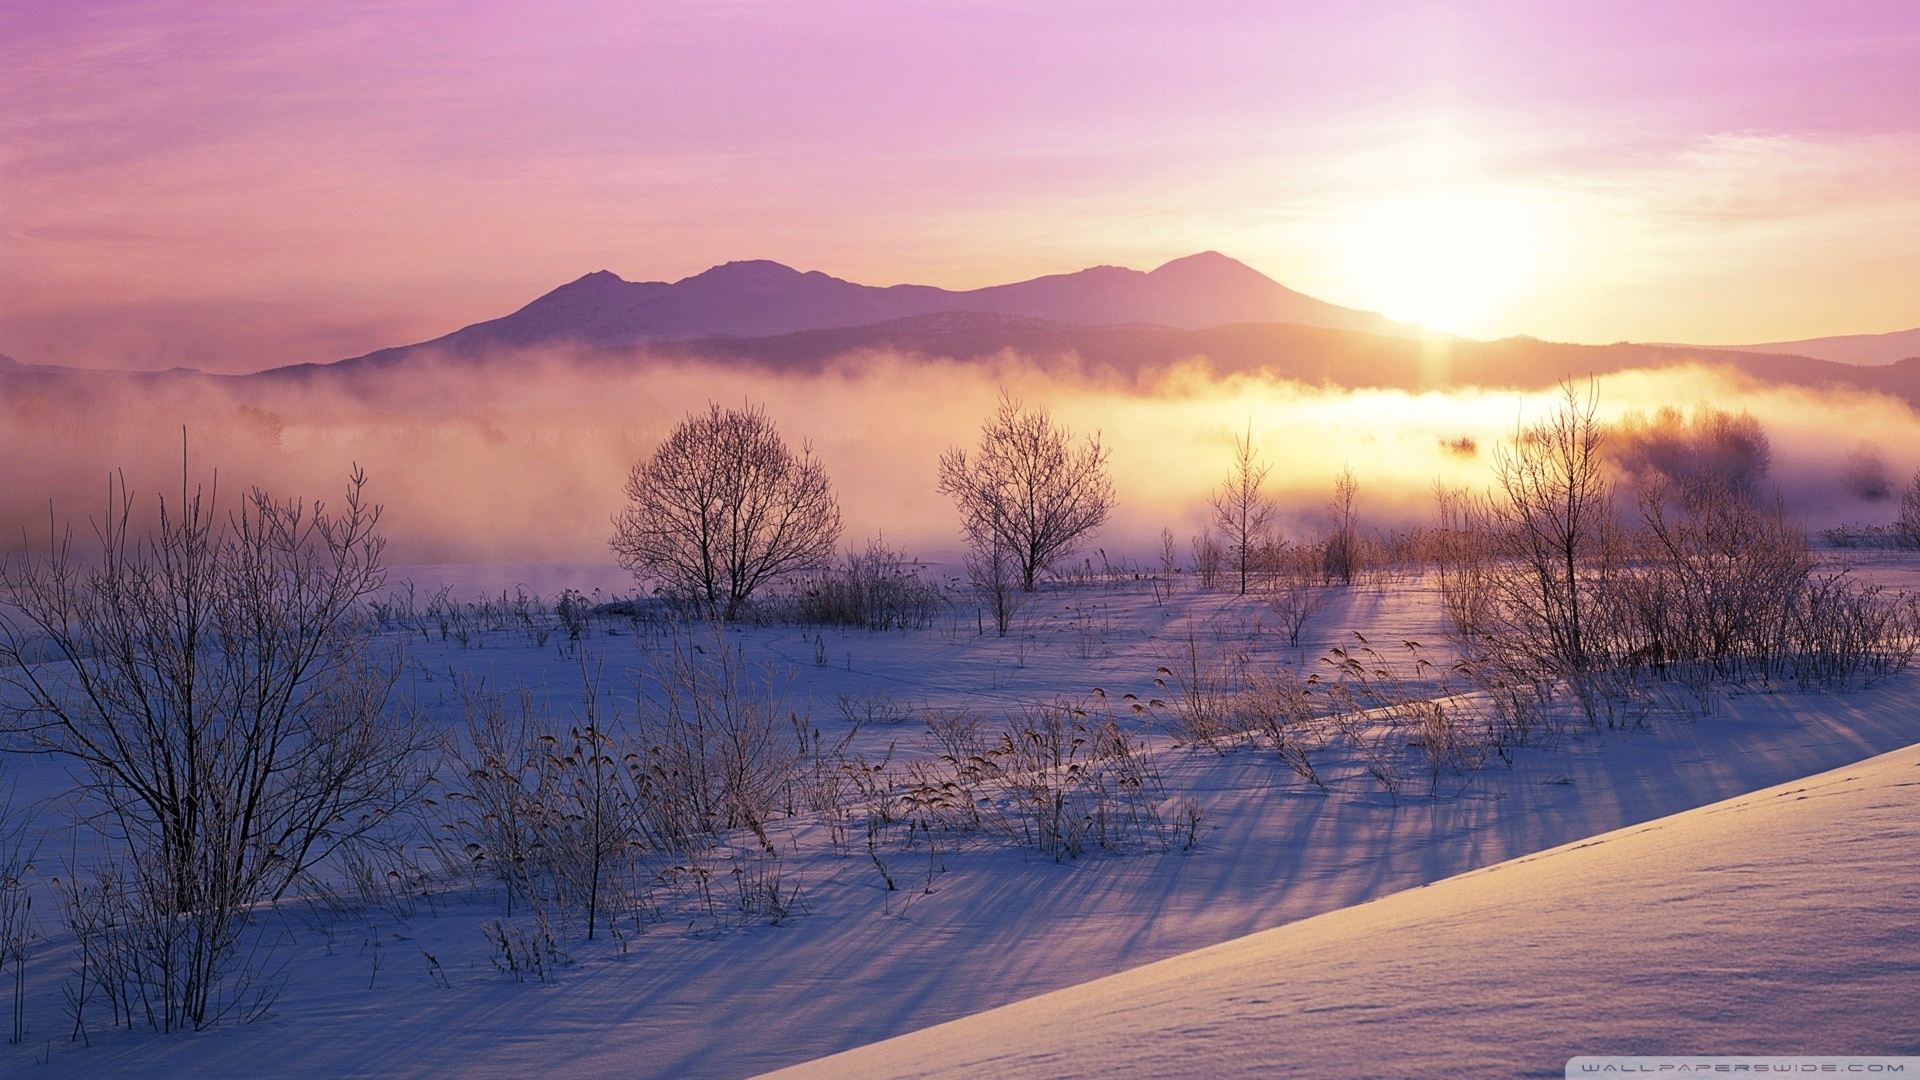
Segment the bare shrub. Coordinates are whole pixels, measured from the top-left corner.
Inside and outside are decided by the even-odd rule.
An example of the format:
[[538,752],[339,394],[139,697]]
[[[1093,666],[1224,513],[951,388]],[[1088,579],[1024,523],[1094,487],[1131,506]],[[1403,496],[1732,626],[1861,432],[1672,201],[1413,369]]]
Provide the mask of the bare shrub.
[[1271,466],[1260,462],[1252,445],[1250,425],[1246,435],[1235,437],[1235,457],[1224,482],[1208,496],[1213,522],[1226,538],[1226,554],[1237,574],[1239,595],[1247,595],[1258,560],[1258,551],[1265,540],[1269,523],[1275,511],[1273,503],[1261,493]]
[[1267,560],[1270,569],[1263,593],[1263,599],[1276,616],[1290,646],[1299,646],[1304,627],[1329,601],[1329,588],[1322,581],[1323,556],[1312,547],[1290,546],[1277,551]]
[[840,513],[824,469],[805,441],[797,458],[791,453],[760,406],[723,410],[713,403],[705,415],[690,414],[669,435],[650,459],[634,465],[625,487],[629,505],[615,518],[610,546],[623,568],[697,601],[711,618],[733,620],[757,588],[785,574],[819,567],[831,557],[841,529]]
[[587,636],[594,605],[591,599],[574,589],[565,589],[553,606],[554,613],[569,641],[579,642]]
[[506,914],[511,919],[516,898],[527,904],[537,903],[541,892],[536,883],[542,872],[539,859],[544,843],[537,803],[541,760],[542,719],[529,689],[520,686],[512,695],[488,689],[483,685],[463,680],[458,688],[466,739],[449,753],[448,767],[443,772],[447,806],[453,808],[445,827],[455,835],[466,864],[493,874],[506,886]]
[[1110,451],[1101,445],[1097,432],[1076,448],[1071,430],[1054,423],[1045,407],[1026,408],[1004,393],[993,416],[984,424],[979,448],[970,456],[964,448],[952,447],[940,456],[938,492],[953,499],[960,512],[963,532],[975,555],[1011,559],[1024,592],[1034,592],[1039,574],[1076,552],[1082,543],[1109,519],[1116,500],[1107,466]]
[[1213,590],[1219,587],[1225,561],[1225,553],[1209,528],[1204,530],[1190,539],[1190,550],[1200,587],[1206,590]]
[[1348,587],[1352,584],[1362,565],[1363,549],[1359,534],[1356,502],[1358,485],[1350,467],[1344,467],[1335,480],[1333,496],[1324,508],[1329,530],[1322,551],[1325,572],[1328,579]]
[[913,705],[884,690],[838,692],[832,698],[835,711],[853,729],[871,725],[897,725],[914,719],[917,711]]
[[923,575],[920,567],[910,562],[905,554],[878,538],[869,541],[862,552],[846,551],[839,567],[814,572],[798,579],[791,590],[777,599],[770,613],[781,620],[801,624],[846,626],[875,631],[917,629],[929,627],[945,603],[939,585]]
[[1025,705],[995,730],[969,712],[933,712],[926,716],[933,765],[912,770],[912,782],[900,796],[904,811],[930,838],[936,831],[989,833],[1062,862],[1097,849],[1120,853],[1144,845],[1163,850],[1171,846],[1179,830],[1163,819],[1164,784],[1152,761],[1135,740],[1110,721],[1091,720],[1085,710],[1067,702]]
[[[1425,656],[1419,643],[1403,642],[1404,660],[1394,662],[1356,632],[1354,646],[1335,646],[1322,661],[1333,678],[1320,683],[1328,708],[1326,722],[1344,744],[1356,751],[1366,772],[1397,799],[1413,767],[1427,773],[1430,798],[1439,798],[1442,775],[1460,776],[1463,788],[1481,768],[1488,752],[1489,726],[1467,698],[1456,696],[1448,679]],[[1415,750],[1414,762],[1408,762],[1406,750]]]
[[587,671],[579,710],[562,736],[543,736],[536,809],[544,860],[550,868],[558,900],[566,909],[586,913],[586,939],[593,940],[598,926],[628,912],[633,902],[628,885],[641,848],[636,825],[637,801],[627,763],[616,758],[626,756],[616,717],[602,715],[598,668]]
[[1787,647],[1791,656],[1791,677],[1803,688],[1836,688],[1865,685],[1905,670],[1920,645],[1920,615],[1914,596],[1888,593],[1879,586],[1853,582],[1844,572],[1814,577],[1797,595],[1786,622]]
[[98,869],[97,885],[119,921],[95,945],[136,951],[101,963],[132,984],[117,990],[143,1002],[143,1017],[156,1028],[204,1027],[248,1003],[238,954],[257,909],[342,846],[366,837],[417,794],[423,781],[416,728],[387,708],[398,666],[375,646],[376,626],[361,606],[384,585],[377,509],[363,501],[364,474],[355,469],[340,513],[252,491],[231,515],[218,514],[215,496],[185,487],[176,505],[161,499],[155,531],[137,537],[131,528],[134,500],[122,481],[112,489],[108,512],[95,526],[100,561],[83,565],[67,536],[50,540],[46,554],[0,563],[0,682],[12,693],[12,724],[76,766],[81,789],[115,857]]
[[963,567],[975,596],[992,616],[997,636],[1006,637],[1016,615],[1026,603],[1027,595],[1014,553],[1010,547],[991,536],[981,538],[983,545],[969,550],[963,558]]
[[1620,577],[1640,632],[1622,661],[1630,668],[1647,668],[1660,677],[1683,676],[1694,682],[1728,680],[1751,674],[1766,678],[1783,672],[1786,621],[1814,566],[1805,533],[1787,523],[1781,508],[1763,511],[1736,489],[1726,484],[1702,484],[1676,492],[1656,483],[1641,494],[1640,558],[1634,570]]
[[1328,789],[1309,757],[1309,753],[1323,748],[1328,735],[1328,725],[1318,711],[1318,699],[1313,692],[1314,677],[1303,680],[1289,668],[1270,672],[1257,672],[1249,677],[1241,702],[1241,710],[1257,737],[1265,740],[1269,748],[1299,777],[1323,791]]
[[35,847],[29,838],[30,816],[16,809],[10,795],[0,798],[0,978],[10,978],[12,989],[8,1042],[15,1044],[23,1043],[26,1033],[25,1010],[25,990],[27,965],[39,936],[37,924],[25,878],[34,869]]
[[697,642],[690,635],[674,635],[666,652],[651,665],[632,730],[632,749],[626,761],[636,790],[636,818],[650,848],[684,854],[704,846],[713,836],[735,829],[750,829],[764,849],[773,850],[765,825],[782,805],[796,771],[799,749],[791,734],[795,727],[779,676],[771,669],[754,674],[735,645],[716,629]]
[[1204,646],[1190,620],[1177,654],[1156,670],[1155,685],[1167,689],[1169,700],[1155,699],[1168,732],[1180,742],[1201,744],[1217,751],[1224,751],[1224,740],[1243,729],[1238,714],[1240,693],[1246,682],[1246,655],[1231,646],[1214,650]]
[[1494,568],[1496,532],[1487,504],[1465,491],[1435,487],[1436,525],[1427,535],[1428,555],[1434,568],[1444,611],[1464,652],[1473,655],[1475,644],[1494,629]]
[[489,958],[496,970],[519,982],[531,978],[544,984],[557,979],[558,968],[569,959],[563,953],[553,928],[537,916],[531,927],[498,919],[482,924],[481,931],[489,947]]
[[65,990],[76,1031],[85,1032],[87,1006],[101,1001],[108,1005],[112,1026],[145,1024],[157,1031],[178,1031],[194,1021],[182,1006],[185,995],[206,988],[206,1024],[232,1015],[247,1021],[266,1015],[280,988],[257,951],[245,950],[247,924],[219,911],[206,910],[161,914],[170,900],[173,883],[165,866],[155,866],[151,852],[139,852],[132,856],[146,865],[129,865],[112,857],[83,870],[73,869],[57,884],[62,902],[62,921],[74,937],[81,958],[79,969]]

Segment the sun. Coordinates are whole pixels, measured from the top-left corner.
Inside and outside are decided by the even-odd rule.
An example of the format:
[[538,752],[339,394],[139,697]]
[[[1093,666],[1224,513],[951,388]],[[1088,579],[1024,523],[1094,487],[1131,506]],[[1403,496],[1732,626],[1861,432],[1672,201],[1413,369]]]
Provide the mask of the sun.
[[1349,260],[1353,294],[1386,315],[1472,336],[1486,336],[1527,285],[1535,269],[1537,229],[1524,203],[1480,191],[1436,191],[1404,196],[1370,204],[1356,210],[1344,249]]

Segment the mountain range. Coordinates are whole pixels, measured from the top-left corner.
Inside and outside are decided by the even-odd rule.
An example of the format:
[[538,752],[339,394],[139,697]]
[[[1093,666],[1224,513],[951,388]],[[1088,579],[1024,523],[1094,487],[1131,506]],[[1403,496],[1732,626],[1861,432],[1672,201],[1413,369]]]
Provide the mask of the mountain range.
[[[1759,380],[1809,386],[1843,386],[1894,394],[1920,406],[1920,330],[1734,347],[1618,343],[1601,346],[1550,343],[1523,337],[1481,343],[1328,303],[1295,291],[1224,255],[1205,251],[1144,272],[1109,265],[963,292],[919,285],[869,286],[764,260],[727,263],[675,282],[631,282],[603,269],[566,283],[505,316],[464,327],[439,338],[326,364],[295,365],[220,379],[292,387],[317,379],[397,392],[418,360],[512,367],[532,350],[621,365],[657,359],[707,359],[785,370],[814,370],[840,359],[874,353],[971,361],[1012,353],[1046,364],[1066,363],[1126,375],[1201,357],[1217,371],[1265,370],[1279,377],[1332,385],[1432,389],[1455,384],[1539,388],[1561,379],[1690,362],[1730,365]],[[0,379],[42,383],[78,372],[0,358]],[[178,370],[137,375],[141,382],[208,375]]]
[[765,338],[797,333],[858,328],[933,316],[979,315],[1084,326],[1150,325],[1188,330],[1238,323],[1289,323],[1420,338],[1431,334],[1422,327],[1331,304],[1289,289],[1239,262],[1213,251],[1173,260],[1148,273],[1109,265],[962,292],[921,285],[869,286],[764,260],[730,262],[676,282],[630,282],[606,270],[592,272],[549,292],[509,315],[469,326],[430,341],[352,358],[350,364],[387,362],[425,349],[444,356],[474,357],[533,347],[604,350],[663,343]]

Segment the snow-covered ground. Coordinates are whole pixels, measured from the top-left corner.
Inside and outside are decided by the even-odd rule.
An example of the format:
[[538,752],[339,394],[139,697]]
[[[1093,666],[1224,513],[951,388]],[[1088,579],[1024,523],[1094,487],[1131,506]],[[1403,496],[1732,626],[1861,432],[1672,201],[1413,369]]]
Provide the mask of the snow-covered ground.
[[[1169,798],[1199,805],[1198,843],[1064,860],[981,839],[905,845],[896,832],[881,853],[898,888],[890,891],[863,845],[836,844],[819,818],[797,817],[774,830],[783,887],[798,890],[797,916],[779,922],[679,910],[618,942],[569,936],[553,980],[517,982],[496,970],[479,928],[504,914],[498,885],[454,880],[386,905],[289,901],[272,924],[285,939],[272,958],[285,982],[270,1019],[184,1036],[106,1029],[96,1008],[80,1041],[61,994],[76,963],[71,940],[45,912],[25,991],[26,1043],[0,1047],[0,1073],[84,1077],[176,1075],[375,1076],[740,1076],[804,1062],[1213,946],[1277,927],[1311,938],[1312,916],[1361,920],[1312,956],[1337,968],[1344,947],[1389,990],[1418,989],[1425,964],[1463,974],[1502,937],[1502,915],[1479,921],[1469,905],[1431,925],[1415,968],[1351,944],[1401,924],[1345,909],[1502,862],[1842,766],[1920,741],[1920,677],[1907,674],[1850,694],[1727,691],[1703,701],[1679,692],[1622,711],[1619,729],[1572,724],[1560,739],[1444,783],[1436,800],[1421,785],[1392,799],[1351,760],[1323,760],[1331,793],[1308,787],[1269,751],[1176,745],[1160,730],[1161,710],[1133,713],[1124,695],[1167,698],[1154,673],[1188,650],[1250,649],[1259,664],[1313,666],[1358,629],[1407,672],[1400,641],[1442,642],[1439,608],[1425,583],[1406,580],[1347,593],[1314,619],[1302,647],[1286,647],[1266,609],[1230,597],[1134,582],[1052,589],[1020,614],[1016,633],[1001,639],[962,609],[919,631],[880,633],[772,627],[728,631],[752,661],[771,661],[793,677],[787,698],[830,743],[848,728],[846,714],[877,703],[897,713],[964,707],[989,716],[1064,696],[1146,738]],[[460,676],[536,686],[557,715],[579,700],[583,664],[563,638],[508,630],[470,632],[467,642],[412,634],[404,689],[422,703],[446,705]],[[1609,989],[1593,985],[1569,1005],[1520,989],[1489,998],[1547,1037],[1568,1009],[1604,1022]],[[647,639],[613,622],[599,625],[583,650],[606,663],[603,684],[619,694]],[[1801,887],[1808,905],[1898,883],[1907,867],[1848,864]],[[912,719],[863,724],[849,751],[899,762],[930,753]],[[1665,976],[1654,949],[1684,925],[1651,917],[1638,968],[1617,971],[1643,1003]],[[15,760],[16,807],[63,791],[65,770],[47,759]],[[1315,1022],[1350,1027],[1330,1061],[1363,1062],[1374,1029],[1350,1009]],[[36,864],[44,880],[67,854],[67,821],[53,808],[36,819],[51,837]],[[1051,1012],[1021,1040],[991,1036],[1022,1054],[1082,1019]],[[1500,896],[1526,911],[1584,868]],[[1861,933],[1914,935],[1911,903]],[[1568,1023],[1566,1044],[1587,1052],[1615,1050],[1590,1028]],[[1742,985],[1760,1015],[1766,988],[1794,982],[1790,973]],[[1595,948],[1631,931],[1631,923],[1596,923]],[[1677,890],[1693,871],[1685,853],[1665,862]],[[1308,977],[1286,982],[1293,1000],[1318,1000]],[[1518,881],[1525,863],[1467,881]],[[1574,911],[1564,941],[1577,952],[1584,912]],[[1875,577],[1909,573],[1890,558]],[[1040,1073],[1075,1067],[1032,1058]],[[462,578],[491,590],[507,577]],[[1620,1051],[1657,1048],[1622,1036]],[[1862,839],[1860,860],[1886,855]],[[1477,994],[1456,980],[1446,994]]]
[[830,1077],[1561,1076],[1567,1059],[1581,1055],[1917,1055],[1920,1047],[1920,884],[1912,860],[1920,845],[1920,747],[1909,747],[1845,767],[1509,861],[786,1070],[780,1077]]

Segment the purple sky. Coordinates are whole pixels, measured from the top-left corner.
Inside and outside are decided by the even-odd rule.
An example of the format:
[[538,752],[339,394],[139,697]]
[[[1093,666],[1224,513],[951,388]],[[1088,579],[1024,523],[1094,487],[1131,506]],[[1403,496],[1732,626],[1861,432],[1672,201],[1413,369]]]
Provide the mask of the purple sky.
[[1105,263],[1148,267],[1215,248],[1320,298],[1486,336],[1739,342],[1920,326],[1920,8],[1910,0],[1871,3],[1409,2],[1355,6],[1308,3],[377,3],[281,4],[0,2],[0,351],[29,361],[236,370],[349,355],[432,336],[506,311],[588,270],[669,281],[730,259],[765,257],[875,285],[910,281],[964,288]]

